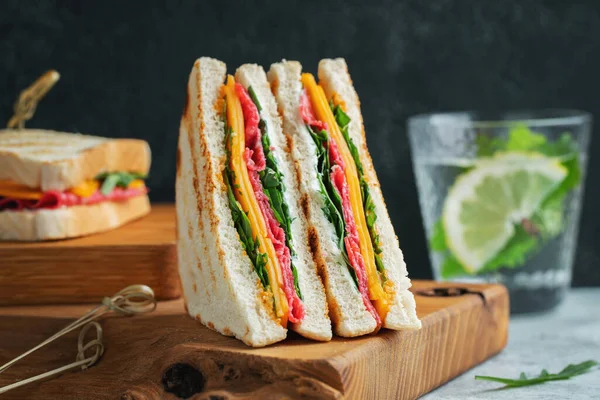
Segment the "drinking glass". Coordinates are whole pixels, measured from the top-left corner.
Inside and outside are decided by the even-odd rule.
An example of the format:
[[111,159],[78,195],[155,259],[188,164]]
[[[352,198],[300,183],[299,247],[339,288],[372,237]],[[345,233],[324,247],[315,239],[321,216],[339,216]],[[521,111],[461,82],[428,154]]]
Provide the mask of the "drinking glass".
[[421,210],[435,279],[441,281],[502,283],[509,289],[512,313],[529,312],[553,308],[563,299],[570,285],[577,238],[592,118],[590,114],[575,110],[554,109],[493,114],[462,112],[417,115],[408,119],[408,129]]

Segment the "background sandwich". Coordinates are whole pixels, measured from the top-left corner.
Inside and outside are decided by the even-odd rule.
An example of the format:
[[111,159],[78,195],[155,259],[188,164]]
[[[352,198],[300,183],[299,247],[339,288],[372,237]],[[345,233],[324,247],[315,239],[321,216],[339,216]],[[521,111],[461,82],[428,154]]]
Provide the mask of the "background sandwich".
[[410,283],[401,250],[387,211],[372,162],[367,149],[359,101],[343,59],[327,60],[319,62],[319,85],[311,74],[302,74],[302,67],[299,62],[287,61],[271,65],[269,79],[284,121],[284,131],[291,144],[291,152],[300,175],[300,191],[308,200],[305,208],[310,222],[312,248],[324,280],[330,311],[336,334],[343,336],[356,336],[376,331],[381,327],[393,329],[416,329],[421,326],[416,314],[414,297],[408,290]]
[[0,240],[35,241],[75,237],[108,230],[145,215],[151,210],[144,180],[149,171],[151,156],[147,141],[131,139],[113,139],[52,131],[28,130],[0,130]]
[[206,325],[226,335],[232,335],[252,346],[262,346],[285,339],[288,327],[311,339],[329,340],[332,334],[323,287],[319,279],[308,244],[307,225],[300,208],[297,177],[288,153],[275,103],[263,69],[255,65],[243,65],[224,84],[226,65],[212,58],[201,58],[195,63],[189,78],[187,101],[180,127],[176,189],[179,268],[188,312]]

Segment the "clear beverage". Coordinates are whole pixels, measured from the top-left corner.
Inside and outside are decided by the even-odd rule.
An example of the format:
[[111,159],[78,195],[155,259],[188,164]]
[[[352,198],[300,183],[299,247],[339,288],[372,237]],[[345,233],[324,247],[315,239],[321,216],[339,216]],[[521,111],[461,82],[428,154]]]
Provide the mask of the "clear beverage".
[[418,116],[409,119],[409,130],[414,167],[423,221],[429,245],[431,262],[436,280],[460,282],[492,282],[504,284],[510,291],[512,312],[528,312],[552,308],[561,301],[570,285],[576,244],[591,117],[584,113],[564,110],[506,114],[490,122],[473,113],[438,114]]

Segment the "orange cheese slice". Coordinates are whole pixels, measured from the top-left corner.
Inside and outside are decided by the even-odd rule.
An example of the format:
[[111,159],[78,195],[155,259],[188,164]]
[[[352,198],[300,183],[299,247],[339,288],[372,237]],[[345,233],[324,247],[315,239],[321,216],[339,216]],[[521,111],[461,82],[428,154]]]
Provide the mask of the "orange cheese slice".
[[33,188],[8,180],[0,180],[0,197],[4,197],[14,199],[40,200],[43,195],[43,192]]
[[128,186],[128,188],[134,189],[143,188],[145,187],[145,183],[144,181],[140,179],[136,179],[136,180],[131,181]]
[[[15,199],[32,200],[38,200],[42,198],[43,192],[38,189],[31,188],[27,186],[8,180],[0,180],[0,197]],[[80,197],[85,198],[91,196],[99,189],[100,183],[98,180],[87,180],[70,189],[70,192]],[[133,180],[128,186],[128,188],[145,188],[145,181],[137,179],[139,180]]]
[[228,126],[232,129],[231,137],[227,144],[230,155],[230,168],[234,173],[233,182],[234,195],[241,205],[244,212],[248,215],[253,236],[259,241],[259,251],[267,256],[266,268],[274,300],[276,316],[283,327],[287,326],[289,308],[286,297],[282,289],[283,281],[281,270],[276,252],[272,242],[268,237],[266,224],[255,195],[248,173],[246,162],[244,158],[245,148],[245,128],[242,107],[235,91],[235,82],[233,76],[228,76],[224,91],[226,98],[227,113],[226,117]]
[[99,186],[99,181],[95,180],[89,180],[85,181],[79,185],[70,189],[70,192],[80,197],[85,198],[90,196],[98,190]]
[[[376,267],[373,248],[366,222],[365,213],[361,196],[360,183],[356,165],[338,125],[321,86],[317,84],[312,74],[304,73],[301,79],[317,118],[321,121],[326,123],[332,140],[336,141],[345,165],[345,174],[349,189],[352,211],[356,222],[360,245],[360,251],[365,263],[369,289],[369,296],[382,319],[385,320],[391,302],[390,296],[384,289]],[[341,102],[339,96],[337,101],[344,109],[345,103]]]

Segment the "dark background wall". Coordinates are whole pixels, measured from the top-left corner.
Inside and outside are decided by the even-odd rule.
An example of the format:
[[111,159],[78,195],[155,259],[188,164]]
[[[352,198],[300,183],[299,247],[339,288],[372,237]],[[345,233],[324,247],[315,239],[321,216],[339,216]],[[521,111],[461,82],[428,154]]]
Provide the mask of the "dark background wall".
[[[298,2],[118,1],[33,1],[5,0],[0,3],[0,121],[8,121],[16,95],[44,71],[53,67],[63,74],[60,82],[43,101],[29,126],[81,132],[116,137],[140,137],[149,141],[155,155],[150,184],[153,201],[173,201],[176,140],[188,73],[196,57],[207,55],[226,61],[231,71],[241,63],[254,62],[267,66],[284,58],[301,60],[306,70],[315,71],[318,60],[324,57],[346,57],[361,100],[368,140],[386,199],[413,277],[431,276],[404,122],[409,115],[428,111],[485,108],[569,107],[585,109],[600,116],[600,1],[544,1],[536,0],[482,1],[451,0]],[[596,175],[600,172],[600,160],[591,157],[575,272],[575,285],[600,284],[600,248],[596,240],[600,222],[596,208],[600,201]],[[595,157],[600,141],[592,140],[591,151]]]

